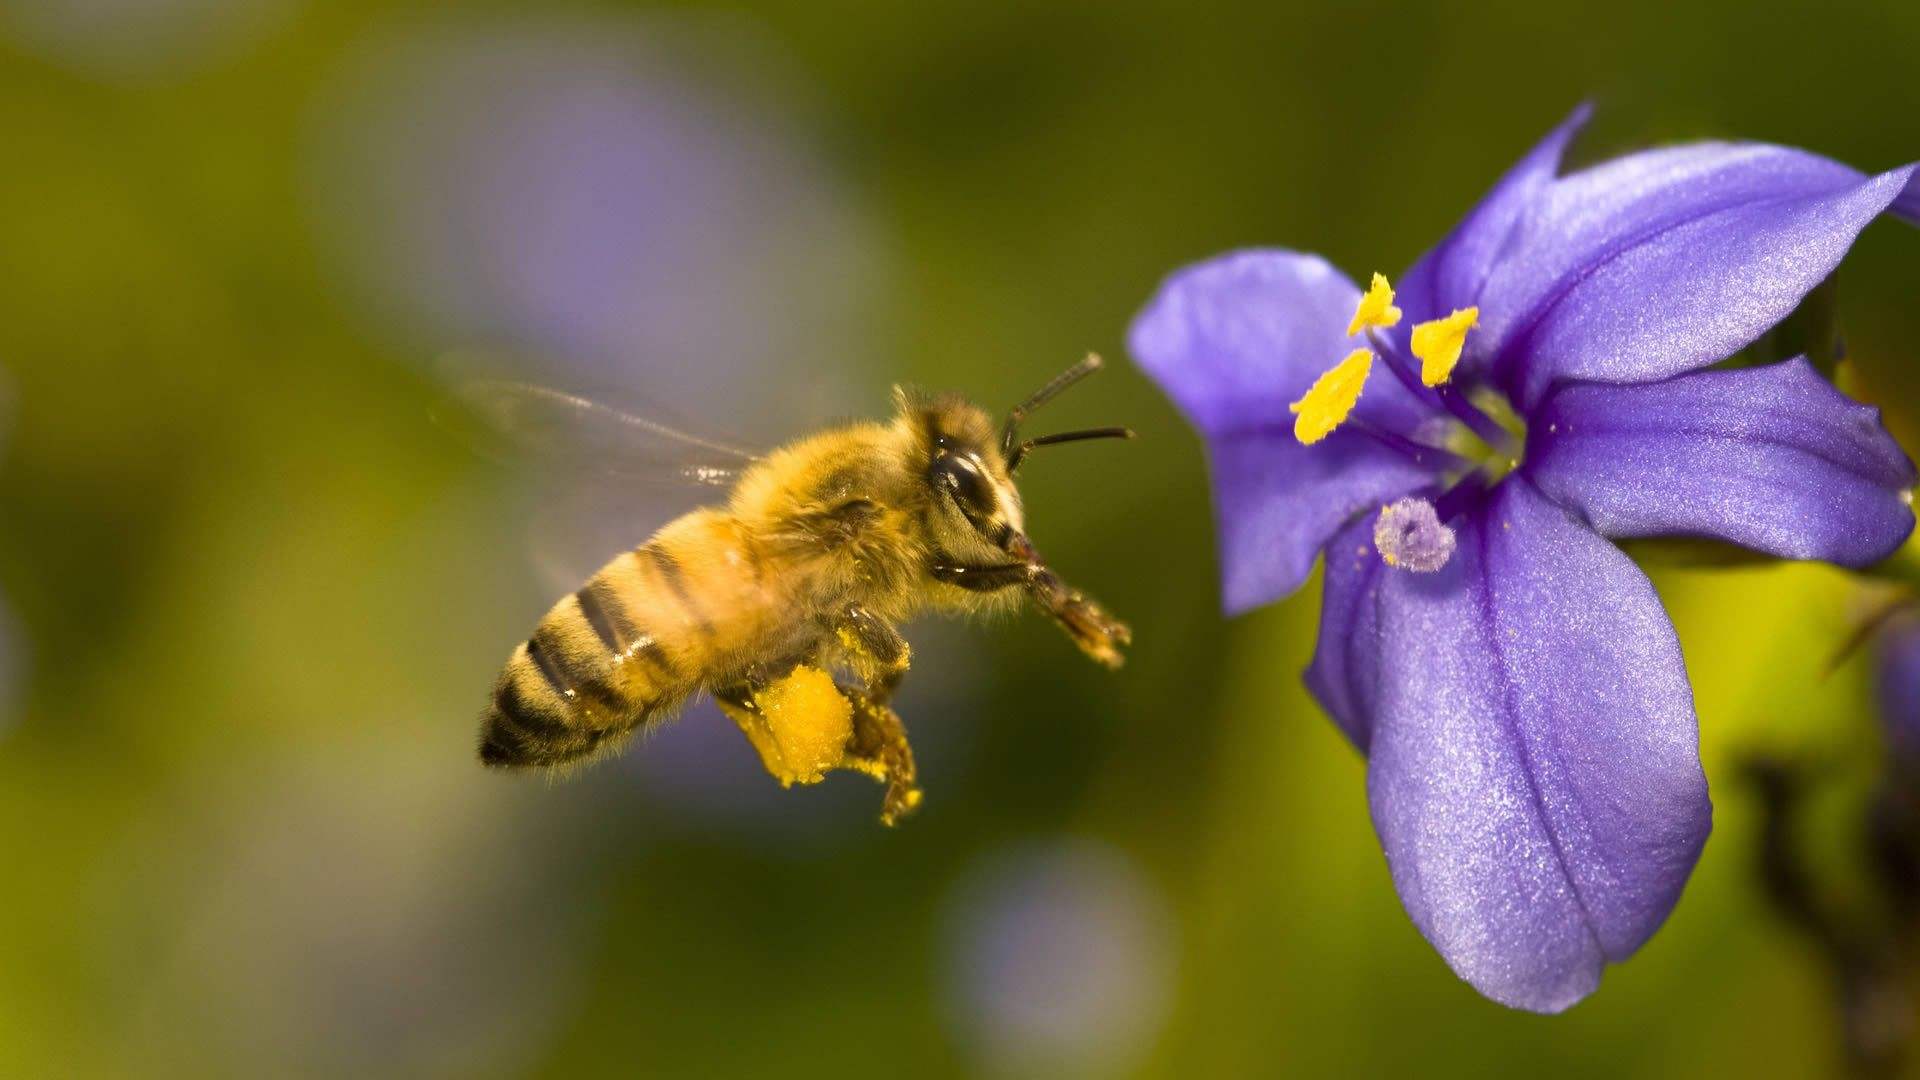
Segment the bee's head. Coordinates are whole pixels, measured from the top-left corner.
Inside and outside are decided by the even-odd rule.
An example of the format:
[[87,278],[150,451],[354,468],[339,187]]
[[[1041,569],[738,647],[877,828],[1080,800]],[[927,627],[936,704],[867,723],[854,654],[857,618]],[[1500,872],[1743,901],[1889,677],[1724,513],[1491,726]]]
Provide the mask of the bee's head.
[[917,400],[902,396],[902,405],[919,426],[926,458],[926,478],[947,534],[1003,552],[1012,552],[1025,543],[1023,505],[1013,478],[1025,456],[1036,447],[1091,438],[1132,438],[1132,432],[1118,427],[1068,432],[1020,441],[1019,426],[1032,411],[1101,366],[1100,358],[1091,354],[1015,407],[998,426],[982,408],[953,395]]

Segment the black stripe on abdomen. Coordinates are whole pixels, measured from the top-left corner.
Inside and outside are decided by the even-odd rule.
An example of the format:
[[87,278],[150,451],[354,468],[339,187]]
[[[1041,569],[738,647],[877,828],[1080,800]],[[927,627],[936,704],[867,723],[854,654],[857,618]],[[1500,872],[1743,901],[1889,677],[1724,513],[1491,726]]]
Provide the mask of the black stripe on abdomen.
[[686,616],[703,635],[711,635],[714,626],[688,589],[683,570],[676,558],[657,543],[650,543],[639,549],[654,565]]
[[554,693],[564,698],[571,696],[572,685],[570,680],[562,673],[548,647],[542,643],[542,635],[537,631],[534,636],[527,641],[525,646],[528,656]]
[[618,655],[626,649],[629,643],[642,636],[618,598],[597,580],[590,581],[575,593],[575,599],[584,617],[610,653]]
[[515,680],[508,674],[496,685],[492,708],[485,719],[482,732],[481,759],[488,764],[508,766],[544,763],[564,759],[577,734],[566,724],[564,716],[537,702],[530,702],[520,694]]
[[542,628],[526,644],[529,656],[555,693],[575,705],[586,705],[606,715],[607,719],[618,720],[629,710],[605,679],[611,663],[608,658],[578,656],[570,659],[566,653],[545,640],[547,632]]

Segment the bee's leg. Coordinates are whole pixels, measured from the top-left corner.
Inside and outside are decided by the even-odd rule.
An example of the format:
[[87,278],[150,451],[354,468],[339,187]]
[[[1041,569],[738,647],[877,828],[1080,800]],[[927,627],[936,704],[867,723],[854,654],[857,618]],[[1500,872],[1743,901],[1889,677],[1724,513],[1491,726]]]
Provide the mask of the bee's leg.
[[843,760],[844,766],[866,773],[887,784],[881,815],[882,823],[890,826],[918,807],[924,796],[917,784],[917,772],[911,747],[902,720],[889,705],[857,687],[843,686],[841,690],[852,708],[853,733]]
[[910,663],[910,648],[892,625],[856,603],[848,605],[833,628],[841,643],[855,657],[866,678],[863,687],[841,687],[852,709],[853,733],[845,759],[846,766],[868,773],[888,785],[883,804],[882,822],[891,825],[918,806],[923,796],[916,783],[917,771],[904,725],[889,703]]
[[1033,573],[1033,565],[1026,563],[1010,563],[990,565],[967,565],[937,560],[929,566],[929,572],[936,580],[975,592],[993,592],[1012,587],[1027,585]]
[[1028,586],[1029,593],[1048,615],[1060,625],[1085,654],[1105,666],[1117,669],[1125,660],[1120,648],[1132,643],[1130,627],[1109,614],[1095,601],[1068,585],[1048,569],[1039,566]]
[[929,569],[937,580],[973,591],[990,592],[1016,586],[1023,587],[1040,608],[1060,625],[1086,655],[1108,667],[1119,667],[1124,659],[1119,649],[1131,643],[1131,633],[1127,625],[1109,615],[1093,600],[1069,586],[1033,554],[1031,547],[1021,539],[1017,541],[1015,553],[1031,556],[1030,561],[973,566],[937,561]]
[[849,603],[832,627],[842,646],[857,659],[865,679],[864,689],[870,698],[881,704],[887,703],[910,665],[910,648],[896,628],[858,603]]
[[770,775],[783,780],[783,786],[792,781],[783,779],[787,770],[770,725],[756,698],[756,694],[765,684],[755,682],[742,682],[726,687],[713,689],[712,694],[721,711],[736,723],[760,757]]
[[760,756],[768,772],[784,786],[819,782],[829,770],[842,765],[854,741],[853,703],[823,668],[802,663],[778,678],[763,682],[751,680],[714,690],[714,697],[724,712],[736,722]]

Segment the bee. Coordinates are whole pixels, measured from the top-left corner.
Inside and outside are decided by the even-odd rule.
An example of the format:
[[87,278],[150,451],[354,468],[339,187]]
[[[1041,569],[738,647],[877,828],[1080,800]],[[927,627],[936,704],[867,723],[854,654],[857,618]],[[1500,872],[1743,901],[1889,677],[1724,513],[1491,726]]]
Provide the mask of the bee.
[[1058,624],[1086,656],[1118,668],[1131,630],[1049,569],[1029,539],[1015,473],[1034,449],[1087,439],[1132,438],[1125,428],[1106,427],[1021,439],[1021,426],[1032,412],[1102,366],[1092,354],[1029,395],[997,424],[987,411],[956,394],[923,395],[896,387],[891,419],[831,426],[759,457],[561,392],[519,383],[479,383],[467,389],[467,406],[494,428],[530,430],[545,422],[583,422],[618,431],[653,449],[692,451],[705,460],[679,470],[688,480],[731,486],[724,504],[692,510],[610,560],[575,592],[559,600],[508,657],[480,722],[479,758],[488,767],[559,767],[602,755],[669,717],[703,691],[741,728],[771,774],[784,784],[815,782],[834,767],[859,770],[885,784],[881,820],[892,825],[922,801],[911,746],[891,700],[908,668],[911,651],[896,624],[924,611],[964,615],[1031,604]]

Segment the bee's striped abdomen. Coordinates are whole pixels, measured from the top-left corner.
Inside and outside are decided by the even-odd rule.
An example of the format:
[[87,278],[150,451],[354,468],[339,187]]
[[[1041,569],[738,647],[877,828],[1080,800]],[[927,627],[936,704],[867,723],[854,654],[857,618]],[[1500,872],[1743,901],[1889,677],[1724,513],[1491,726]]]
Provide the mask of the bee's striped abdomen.
[[659,599],[630,552],[605,565],[586,585],[551,608],[531,637],[514,651],[496,683],[493,699],[483,718],[480,751],[484,763],[501,766],[555,765],[589,755],[609,739],[622,735],[678,704],[696,685],[648,626],[659,616]]

